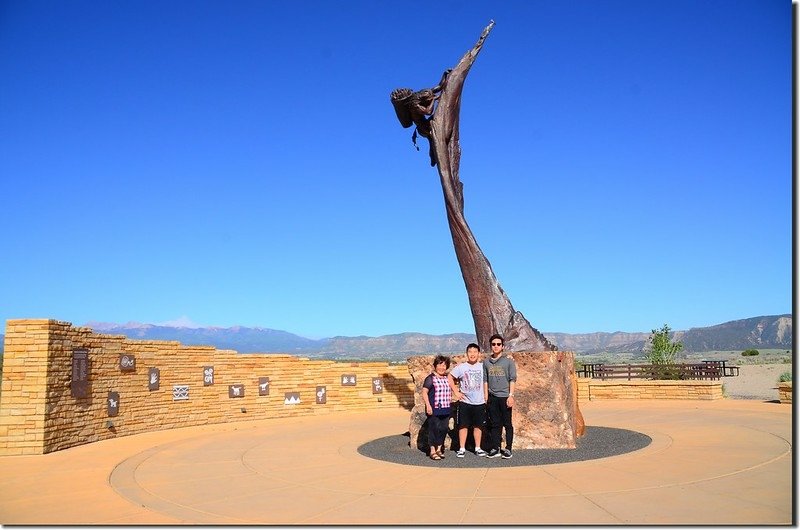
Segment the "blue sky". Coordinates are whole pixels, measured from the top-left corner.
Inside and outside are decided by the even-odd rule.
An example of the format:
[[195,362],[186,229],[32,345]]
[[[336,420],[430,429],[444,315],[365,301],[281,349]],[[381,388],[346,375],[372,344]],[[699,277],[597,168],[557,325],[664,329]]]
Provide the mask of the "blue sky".
[[467,79],[462,99],[461,149],[466,218],[511,302],[538,330],[555,332],[648,331],[665,323],[679,330],[792,310],[792,246],[791,3],[781,0],[668,1],[608,0],[403,3],[384,1],[75,1],[5,0],[0,5],[0,150],[2,257],[0,261],[0,318],[52,318],[83,324],[90,321],[162,323],[184,317],[199,325],[268,327],[314,338],[341,335],[474,332],[471,313],[446,220],[438,174],[428,165],[425,139],[418,153],[395,117],[388,96],[395,87],[429,87],[473,45],[490,18],[497,22]]

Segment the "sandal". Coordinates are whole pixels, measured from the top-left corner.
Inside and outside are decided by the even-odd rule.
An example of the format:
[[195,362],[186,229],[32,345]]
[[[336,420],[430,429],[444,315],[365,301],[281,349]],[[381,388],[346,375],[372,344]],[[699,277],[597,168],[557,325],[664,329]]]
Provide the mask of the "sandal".
[[430,455],[430,458],[433,460],[441,460],[442,458],[438,453],[434,453]]
[[445,456],[444,452],[440,451],[437,451],[437,453],[441,460],[445,458]]

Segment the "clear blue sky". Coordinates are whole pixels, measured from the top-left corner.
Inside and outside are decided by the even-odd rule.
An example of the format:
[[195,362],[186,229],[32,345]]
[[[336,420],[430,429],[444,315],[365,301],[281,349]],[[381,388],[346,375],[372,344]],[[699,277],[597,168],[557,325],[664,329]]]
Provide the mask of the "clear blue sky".
[[90,321],[162,323],[185,317],[200,325],[268,327],[315,338],[337,335],[474,332],[473,321],[447,224],[438,174],[428,165],[425,140],[417,153],[388,102],[391,89],[431,87],[473,45],[490,18],[497,22],[465,84],[461,114],[462,166],[466,217],[511,302],[538,330],[555,332],[648,331],[665,323],[678,330],[792,310],[791,3],[785,0],[444,1],[432,3],[384,1],[83,1],[4,0],[0,5],[0,153],[2,252],[0,263],[0,318],[52,318],[83,324]]

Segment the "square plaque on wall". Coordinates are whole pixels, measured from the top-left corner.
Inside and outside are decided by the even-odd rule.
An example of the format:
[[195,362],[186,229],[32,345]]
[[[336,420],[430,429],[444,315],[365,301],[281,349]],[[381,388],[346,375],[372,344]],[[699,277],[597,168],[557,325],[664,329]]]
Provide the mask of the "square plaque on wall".
[[154,367],[150,367],[148,375],[148,387],[149,391],[154,391],[160,389],[160,370]]
[[285,405],[293,405],[301,403],[300,396],[300,392],[286,392],[284,402]]
[[205,366],[203,369],[203,382],[204,386],[209,386],[214,384],[214,366]]
[[259,391],[259,396],[268,396],[270,391],[270,382],[269,377],[260,377],[258,385]]
[[84,348],[73,349],[72,356],[72,370],[70,387],[72,397],[81,399],[88,397],[89,391],[89,367],[88,356],[89,350]]
[[383,393],[383,383],[382,378],[372,378],[372,390],[373,394],[379,394]]
[[107,416],[112,417],[117,416],[119,412],[120,401],[119,392],[109,391],[107,399]]
[[240,398],[244,397],[244,384],[234,384],[229,386],[229,398]]
[[341,377],[341,382],[342,386],[356,386],[357,379],[355,374],[343,374]]
[[182,400],[189,400],[189,385],[173,385],[173,401]]
[[316,386],[316,404],[326,404],[327,400],[327,391],[326,386]]
[[119,367],[122,372],[131,372],[135,371],[135,356],[131,354],[121,354],[119,358]]

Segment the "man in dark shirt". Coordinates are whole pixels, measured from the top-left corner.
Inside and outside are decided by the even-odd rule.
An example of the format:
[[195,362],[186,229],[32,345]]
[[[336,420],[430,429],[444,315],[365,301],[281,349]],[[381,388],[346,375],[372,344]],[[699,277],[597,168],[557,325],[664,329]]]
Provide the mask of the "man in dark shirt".
[[[489,430],[490,448],[486,456],[490,458],[501,456],[505,459],[513,458],[511,451],[513,440],[512,410],[514,402],[514,390],[517,377],[516,364],[503,353],[504,341],[502,336],[495,334],[490,339],[492,355],[484,360],[484,395],[487,402]],[[501,449],[501,433],[505,428],[505,448]]]

